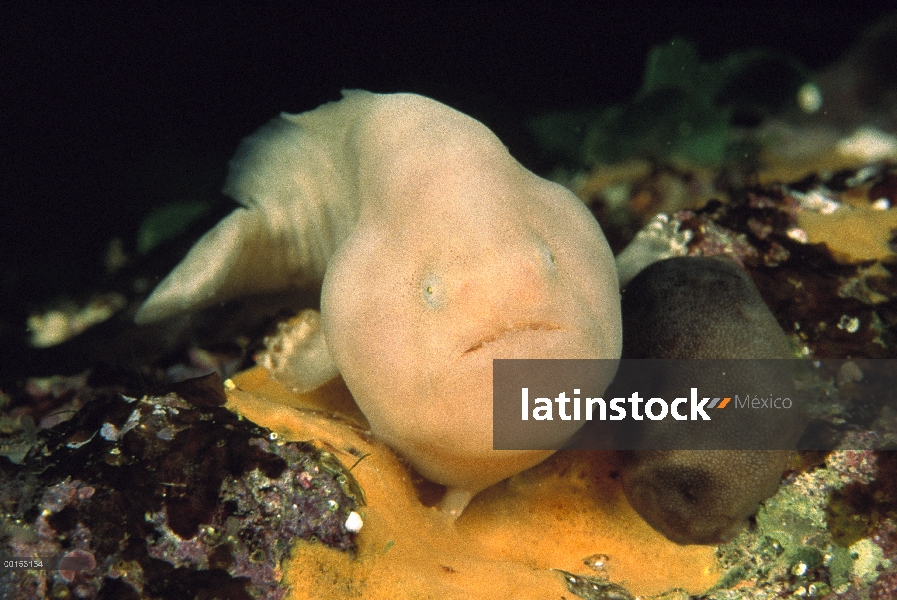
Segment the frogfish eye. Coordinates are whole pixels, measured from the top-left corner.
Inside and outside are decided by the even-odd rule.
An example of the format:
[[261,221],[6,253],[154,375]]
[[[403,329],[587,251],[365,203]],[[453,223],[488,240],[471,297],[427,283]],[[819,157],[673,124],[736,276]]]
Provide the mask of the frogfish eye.
[[441,308],[445,303],[445,286],[441,278],[437,275],[432,273],[425,276],[421,283],[421,287],[423,298],[428,307],[434,310]]

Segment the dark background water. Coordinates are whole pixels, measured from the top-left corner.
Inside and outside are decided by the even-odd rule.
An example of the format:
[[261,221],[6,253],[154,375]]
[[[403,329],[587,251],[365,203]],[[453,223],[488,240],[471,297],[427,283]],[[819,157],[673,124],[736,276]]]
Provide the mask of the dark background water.
[[76,295],[102,286],[102,257],[111,238],[120,237],[132,249],[137,226],[154,205],[194,198],[217,198],[228,160],[239,140],[280,111],[301,112],[338,97],[341,88],[362,88],[380,92],[411,91],[431,96],[487,122],[527,166],[543,168],[523,125],[527,117],[543,111],[625,101],[639,88],[647,50],[678,35],[693,41],[703,59],[714,59],[736,50],[764,46],[791,53],[815,70],[833,61],[894,4],[887,2],[842,3],[834,10],[827,3],[785,2],[741,6],[730,3],[571,2],[311,3],[129,1],[125,2],[7,2],[0,9],[0,191],[4,212],[0,232],[0,302],[6,319],[24,323],[24,313],[61,294]]

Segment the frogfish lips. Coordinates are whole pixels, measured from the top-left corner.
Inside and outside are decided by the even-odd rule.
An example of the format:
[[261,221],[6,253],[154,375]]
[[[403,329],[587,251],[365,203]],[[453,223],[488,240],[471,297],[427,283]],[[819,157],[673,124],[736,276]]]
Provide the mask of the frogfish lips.
[[[517,347],[523,349],[535,342],[537,346],[541,332],[562,332],[560,325],[551,322],[541,321],[534,321],[500,326],[493,329],[484,334],[471,344],[462,354],[463,355],[491,350],[499,352]],[[526,356],[502,356],[499,358],[526,358]]]

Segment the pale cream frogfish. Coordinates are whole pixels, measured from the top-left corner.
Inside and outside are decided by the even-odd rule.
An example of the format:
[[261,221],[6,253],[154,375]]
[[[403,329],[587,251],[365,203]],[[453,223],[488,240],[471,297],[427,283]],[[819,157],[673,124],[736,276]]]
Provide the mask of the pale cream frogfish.
[[243,295],[321,284],[320,327],[309,327],[308,357],[294,377],[297,388],[312,388],[339,372],[371,425],[372,434],[400,453],[424,476],[449,488],[442,507],[458,515],[473,494],[544,459],[551,451],[496,451],[492,449],[492,358],[619,358],[621,350],[620,298],[614,260],[600,227],[583,203],[564,187],[536,176],[514,159],[496,136],[480,122],[432,99],[412,94],[383,95],[348,90],[343,99],[300,114],[282,114],[243,142],[231,164],[224,191],[242,205],[201,238],[177,267],[158,286],[136,315],[138,323],[155,321]]

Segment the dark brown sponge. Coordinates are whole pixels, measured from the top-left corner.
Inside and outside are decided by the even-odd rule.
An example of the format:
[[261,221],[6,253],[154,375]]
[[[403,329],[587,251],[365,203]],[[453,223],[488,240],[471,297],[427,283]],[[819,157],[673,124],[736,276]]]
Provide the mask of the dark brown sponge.
[[[721,258],[682,257],[663,260],[648,267],[630,282],[622,297],[623,333],[623,358],[656,359],[788,359],[791,353],[788,340],[750,278],[735,262]],[[764,501],[776,491],[792,452],[785,450],[713,450],[673,449],[627,451],[622,472],[623,488],[631,504],[648,523],[672,541],[682,544],[716,544],[728,541],[740,532]],[[689,423],[666,420],[643,423],[638,433],[647,447],[676,448],[675,439],[689,436]],[[741,381],[784,383],[784,373],[768,367],[773,361],[741,363],[734,387],[731,379],[725,383],[731,391]],[[683,375],[684,381],[662,380],[661,388],[649,392],[663,398],[685,383],[706,390],[720,384],[697,366]],[[720,435],[727,436],[756,431],[767,424],[752,424],[744,419],[745,411],[728,411],[713,419]],[[781,422],[781,429],[763,429],[764,435],[791,436],[796,429],[787,419]]]

